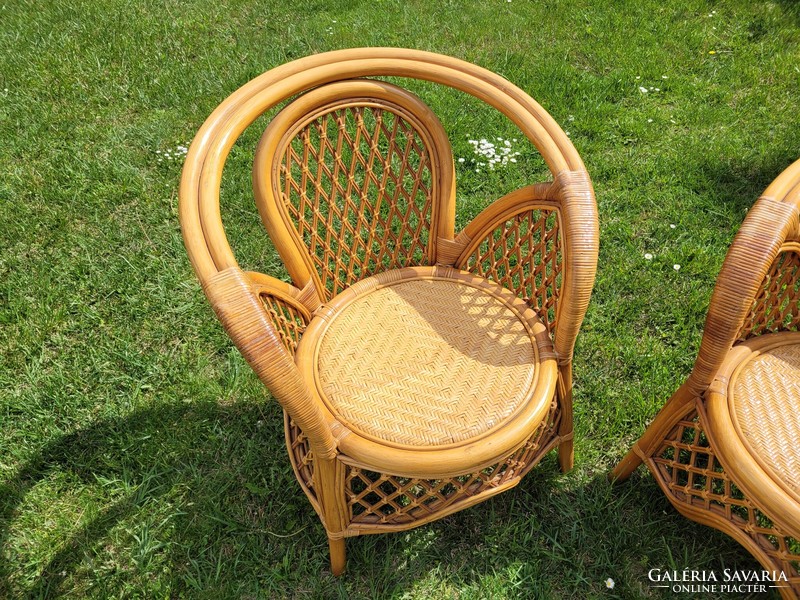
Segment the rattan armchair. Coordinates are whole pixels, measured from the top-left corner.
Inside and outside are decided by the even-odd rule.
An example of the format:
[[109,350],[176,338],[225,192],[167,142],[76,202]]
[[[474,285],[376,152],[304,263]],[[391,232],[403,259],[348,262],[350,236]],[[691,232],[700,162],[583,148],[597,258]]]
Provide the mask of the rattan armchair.
[[[205,294],[235,344],[284,410],[286,441],[295,475],[327,531],[334,575],[345,569],[345,537],[411,528],[466,508],[511,487],[549,451],[557,446],[561,468],[572,467],[571,363],[575,339],[589,300],[598,253],[597,213],[590,180],[574,147],[551,117],[524,92],[488,70],[445,56],[403,49],[369,48],[330,52],[295,61],[262,74],[227,98],[204,123],[187,154],[180,190],[180,218],[186,247]],[[455,230],[455,172],[449,141],[437,117],[414,94],[373,77],[396,76],[432,81],[471,94],[505,114],[540,151],[554,180],[525,187],[494,201],[458,234]],[[224,160],[237,138],[260,114],[293,97],[266,128],[256,150],[253,178],[255,200],[264,224],[291,278],[291,284],[264,274],[240,270],[226,239],[220,217],[219,190]]]
[[727,255],[712,296],[699,353],[689,378],[673,395],[623,461],[613,470],[612,479],[624,480],[644,461],[671,503],[688,518],[719,529],[740,542],[767,570],[784,572],[789,582],[776,582],[784,598],[797,598],[800,590],[798,567],[800,560],[800,398],[800,307],[800,231],[798,219],[800,200],[800,160],[786,169],[766,190],[748,214]]

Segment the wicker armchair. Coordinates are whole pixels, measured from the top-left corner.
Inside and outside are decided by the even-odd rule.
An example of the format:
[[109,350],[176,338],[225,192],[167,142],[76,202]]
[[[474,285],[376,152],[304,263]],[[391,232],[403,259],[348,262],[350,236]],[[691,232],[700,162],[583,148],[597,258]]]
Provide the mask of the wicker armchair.
[[[345,569],[345,537],[408,529],[466,508],[515,485],[547,452],[557,446],[562,469],[572,467],[571,359],[576,336],[588,303],[595,272],[598,247],[597,214],[590,180],[574,147],[551,117],[525,93],[490,71],[445,56],[403,49],[368,48],[332,52],[308,57],[271,70],[243,86],[220,105],[200,129],[187,155],[180,191],[180,218],[187,251],[209,301],[238,348],[284,410],[286,441],[295,475],[328,532],[333,574]],[[449,141],[437,117],[412,93],[369,76],[411,77],[446,85],[480,98],[512,120],[544,156],[554,181],[524,187],[494,202],[459,233],[455,233],[455,173]],[[295,96],[268,125],[257,147],[253,175],[255,200],[266,228],[293,282],[240,270],[225,237],[219,211],[219,185],[226,156],[239,135],[262,113]]]
[[719,529],[739,541],[768,571],[782,571],[790,581],[777,583],[784,598],[797,598],[800,591],[800,543],[800,397],[800,307],[800,231],[798,219],[800,200],[800,160],[786,169],[767,189],[748,214],[727,255],[712,296],[699,353],[690,377],[675,393],[622,462],[613,471],[612,478],[623,481],[644,461],[672,504],[688,518]]

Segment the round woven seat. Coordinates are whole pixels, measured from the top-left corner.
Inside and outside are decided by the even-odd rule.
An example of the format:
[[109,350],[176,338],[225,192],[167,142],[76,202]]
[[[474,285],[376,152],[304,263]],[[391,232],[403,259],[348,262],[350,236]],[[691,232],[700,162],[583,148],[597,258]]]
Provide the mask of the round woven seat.
[[796,493],[800,494],[800,383],[800,339],[794,334],[780,334],[773,336],[770,344],[745,356],[739,363],[728,384],[728,403],[732,421],[745,446],[757,461],[774,479],[783,483]]
[[337,296],[320,312],[304,336],[297,355],[313,354],[313,376],[321,399],[339,423],[358,436],[385,446],[418,449],[451,447],[471,443],[509,425],[541,402],[543,388],[553,385],[540,379],[540,361],[554,359],[547,332],[531,309],[511,292],[485,279],[449,268],[418,267],[386,272],[361,281]]
[[707,410],[710,441],[717,451],[721,464],[745,495],[781,526],[782,530],[793,536],[800,536],[800,515],[795,508],[800,504],[800,449],[797,441],[800,437],[800,333],[784,332],[759,336],[733,347],[723,362],[708,393]]

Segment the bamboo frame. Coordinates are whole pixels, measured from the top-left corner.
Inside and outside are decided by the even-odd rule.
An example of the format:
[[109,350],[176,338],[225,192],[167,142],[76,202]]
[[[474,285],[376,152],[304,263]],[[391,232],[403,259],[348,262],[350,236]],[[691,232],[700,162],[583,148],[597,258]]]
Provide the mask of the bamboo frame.
[[[800,344],[797,332],[800,315],[798,307],[800,280],[800,220],[800,161],[795,162],[775,179],[749,212],[726,257],[711,300],[698,356],[688,380],[678,389],[609,477],[622,482],[644,461],[674,506],[688,518],[721,530],[735,538],[768,570],[785,570],[792,586],[779,590],[784,598],[800,598],[800,576],[797,572],[800,549],[796,542],[800,537],[800,496],[767,466],[771,454],[759,454],[747,440],[733,415],[735,398],[732,392],[743,366],[756,355],[776,346]],[[696,432],[694,444],[681,442],[684,429]],[[718,479],[725,493],[714,492],[710,481]],[[678,451],[691,454],[691,460],[676,459]],[[700,469],[694,463],[697,455],[704,457]],[[685,481],[676,483],[676,473],[684,473]],[[768,427],[767,421],[751,423],[757,427]],[[765,389],[750,394],[768,394]],[[703,480],[694,486],[694,476]],[[717,468],[704,466],[708,460]],[[696,443],[702,433],[703,445]]]
[[[570,141],[544,109],[518,88],[487,70],[443,55],[393,48],[365,48],[318,54],[273,69],[240,88],[218,107],[200,129],[187,154],[180,190],[180,219],[187,252],[205,292],[227,332],[285,412],[286,442],[294,472],[328,534],[332,573],[339,575],[345,566],[344,537],[411,528],[470,506],[513,486],[552,448],[558,447],[562,469],[572,468],[572,351],[594,282],[598,248],[597,212],[590,178]],[[478,305],[491,301],[526,328],[533,379],[516,413],[452,444],[401,446],[361,435],[338,415],[315,379],[327,323],[354,302],[385,287],[424,280],[463,287]],[[439,83],[473,95],[505,114],[540,151],[553,175],[553,181],[525,187],[493,203],[460,232],[455,233],[455,184],[451,146],[438,119],[420,100],[397,86],[361,78],[377,76],[411,77]],[[224,234],[219,207],[219,187],[226,156],[238,137],[260,114],[303,91],[270,124],[258,145],[253,174],[254,194],[262,219],[292,278],[291,285],[259,273],[241,271]],[[486,400],[502,409],[503,395]],[[479,368],[493,370],[492,360]]]

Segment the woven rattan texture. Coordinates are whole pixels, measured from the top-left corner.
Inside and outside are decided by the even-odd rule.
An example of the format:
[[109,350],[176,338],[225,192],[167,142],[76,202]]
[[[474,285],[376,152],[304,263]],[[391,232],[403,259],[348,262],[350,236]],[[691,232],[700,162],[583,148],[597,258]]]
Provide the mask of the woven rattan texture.
[[284,346],[291,355],[294,357],[297,346],[306,326],[306,324],[300,312],[288,303],[267,293],[261,293],[259,296],[269,316],[272,323],[275,327]]
[[486,491],[501,486],[521,477],[540,460],[543,454],[552,447],[549,443],[555,438],[560,419],[557,403],[553,401],[548,414],[536,431],[520,448],[507,457],[480,471],[455,477],[436,480],[400,477],[348,466],[345,487],[352,523],[382,525],[403,525],[424,519]]
[[313,478],[314,472],[314,457],[309,444],[308,439],[290,417],[284,411],[284,418],[288,445],[288,450],[291,462],[298,476],[299,481],[303,484],[312,500],[316,501],[316,495]]
[[529,304],[548,328],[554,323],[561,285],[562,263],[561,238],[557,210],[536,209],[522,212],[507,220],[493,230],[467,259],[464,268],[469,271],[494,281],[513,291]]
[[800,256],[791,250],[780,253],[770,268],[758,294],[739,334],[739,339],[743,340],[766,333],[785,331],[797,331],[800,324],[800,267]]
[[790,345],[776,347],[766,351],[746,363],[736,378],[732,381],[734,414],[740,430],[763,463],[771,467],[772,474],[793,488],[796,492],[800,492],[800,448],[797,443],[800,438],[800,345]]
[[800,576],[797,571],[800,566],[800,542],[783,534],[762,511],[757,508],[730,479],[710,446],[701,421],[695,410],[678,422],[667,437],[658,453],[652,457],[654,472],[667,492],[678,502],[711,512],[743,531],[756,542],[763,552],[774,564],[776,570],[783,570],[795,590],[800,592]]
[[281,195],[297,231],[308,249],[329,299],[354,282],[382,271],[407,266],[427,264],[426,250],[431,227],[432,179],[430,158],[418,132],[403,117],[378,107],[357,105],[330,111],[306,126],[288,143],[280,168]]
[[486,432],[505,420],[525,403],[535,382],[535,364],[534,341],[521,320],[506,304],[485,290],[458,282],[438,279],[407,281],[370,291],[345,307],[327,328],[320,343],[318,364],[320,383],[335,412],[352,427],[365,434],[394,443],[413,445],[442,445],[466,440]]

